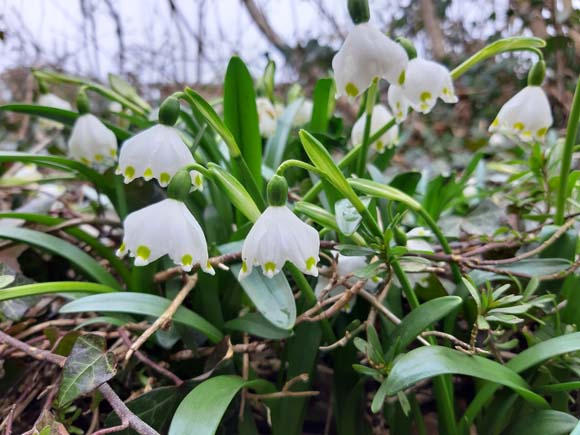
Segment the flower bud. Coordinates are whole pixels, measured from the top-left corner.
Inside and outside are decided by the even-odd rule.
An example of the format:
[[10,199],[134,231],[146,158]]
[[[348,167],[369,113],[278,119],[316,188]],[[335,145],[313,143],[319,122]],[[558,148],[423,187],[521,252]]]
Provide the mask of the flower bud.
[[288,187],[287,182],[285,178],[281,176],[275,175],[269,182],[267,186],[267,193],[269,204],[272,206],[283,206],[286,204],[288,193]]
[[180,104],[178,99],[174,96],[170,96],[162,103],[159,109],[158,119],[160,123],[164,125],[171,126],[175,125],[179,116],[180,110]]
[[49,93],[48,87],[44,81],[38,78],[37,77],[37,82],[39,93],[40,95],[44,95]]
[[76,98],[76,103],[77,109],[80,114],[85,114],[90,112],[90,103],[87,95],[84,89],[85,88],[80,88]]
[[395,242],[400,246],[405,246],[407,245],[407,241],[408,239],[406,234],[400,227],[396,226],[393,229],[393,233]]
[[179,170],[172,178],[168,186],[167,193],[169,198],[181,201],[184,201],[187,197],[190,191],[191,187],[191,176],[187,170]]
[[369,9],[368,0],[348,0],[348,8],[352,21],[356,24],[364,23],[369,21],[370,17],[370,13]]
[[532,66],[529,72],[528,77],[528,86],[541,86],[544,80],[545,75],[546,65],[544,60],[540,60]]
[[417,57],[417,52],[415,47],[411,40],[408,39],[404,37],[399,37],[394,40],[398,43],[404,48],[408,56],[409,60],[413,59]]

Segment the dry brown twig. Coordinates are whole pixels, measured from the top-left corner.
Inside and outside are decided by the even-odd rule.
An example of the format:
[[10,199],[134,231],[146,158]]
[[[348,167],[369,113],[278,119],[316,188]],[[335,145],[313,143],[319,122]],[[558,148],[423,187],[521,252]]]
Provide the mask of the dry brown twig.
[[136,350],[137,350],[158,330],[165,327],[171,320],[174,314],[193,288],[195,287],[198,278],[197,274],[187,276],[185,285],[181,289],[168,307],[155,321],[129,348],[125,356],[125,361],[128,361]]

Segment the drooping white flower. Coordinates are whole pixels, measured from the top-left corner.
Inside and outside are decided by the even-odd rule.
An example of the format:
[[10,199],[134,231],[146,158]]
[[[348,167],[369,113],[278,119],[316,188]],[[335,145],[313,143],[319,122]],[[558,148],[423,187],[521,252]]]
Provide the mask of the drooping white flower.
[[343,45],[333,59],[332,63],[337,89],[337,97],[343,95],[354,97],[358,96],[368,88],[373,80],[383,78],[392,84],[402,83],[404,79],[404,71],[407,65],[408,57],[404,49],[372,25],[368,23],[362,23],[355,26],[347,37]]
[[261,266],[264,275],[271,278],[278,273],[287,261],[291,262],[303,272],[314,276],[318,275],[317,263],[319,262],[319,246],[320,242],[318,232],[313,228],[302,221],[285,205],[279,206],[270,205],[255,223],[245,239],[242,250],[242,267],[240,272],[239,279],[243,279],[251,273],[254,266]]
[[[179,132],[176,128],[162,124],[158,124],[134,136],[125,142],[121,148],[117,173],[124,175],[124,182],[128,183],[141,176],[147,181],[156,178],[162,187],[167,186],[174,175],[185,166],[195,163],[191,152],[181,137]],[[203,181],[201,174],[196,171],[190,171],[193,187],[201,188]]]
[[106,127],[100,119],[89,113],[79,115],[74,125],[68,142],[69,152],[72,157],[88,165],[93,164],[100,168],[104,168],[113,165],[117,155],[117,140],[115,135],[111,130]]
[[[379,104],[374,106],[371,121],[370,135],[372,136],[386,124],[394,118],[389,111],[384,105]],[[397,125],[394,125],[371,145],[380,153],[397,144],[399,131]],[[366,115],[364,113],[354,124],[351,134],[351,140],[353,145],[360,145],[363,141],[364,131],[366,119]]]
[[419,58],[413,58],[408,64],[405,73],[405,79],[402,87],[404,94],[410,105],[414,110],[425,114],[430,112],[435,105],[438,98],[442,99],[445,103],[456,103],[458,99],[455,93],[451,76],[449,70],[444,66],[435,62]]
[[259,126],[260,133],[262,137],[268,138],[274,135],[277,125],[278,114],[276,108],[268,98],[262,97],[256,98],[256,105],[258,114]]
[[38,99],[37,104],[43,106],[55,108],[65,110],[72,110],[71,104],[67,101],[55,95],[50,93],[41,94]]
[[432,246],[427,240],[433,236],[432,232],[422,227],[416,227],[406,233],[407,239],[407,249],[411,251],[418,251],[435,252]]
[[549,102],[545,93],[540,86],[527,86],[515,95],[503,105],[495,119],[489,127],[490,132],[499,132],[517,135],[522,140],[528,142],[534,140],[543,141],[549,128],[552,126],[553,119]]
[[292,125],[296,127],[304,125],[310,122],[312,116],[313,106],[313,102],[309,99],[305,99],[296,113],[295,117],[294,117]]
[[124,236],[123,241],[117,252],[118,257],[124,257],[128,252],[131,257],[135,257],[135,266],[145,266],[165,255],[169,256],[174,263],[181,266],[184,271],[188,272],[198,263],[203,271],[214,275],[214,270],[208,260],[208,250],[205,236],[200,226],[183,202],[172,199],[166,199],[129,214],[124,223]]
[[390,85],[388,91],[387,98],[390,107],[395,116],[396,122],[401,124],[407,117],[409,106],[409,102],[405,96],[403,88],[395,85]]

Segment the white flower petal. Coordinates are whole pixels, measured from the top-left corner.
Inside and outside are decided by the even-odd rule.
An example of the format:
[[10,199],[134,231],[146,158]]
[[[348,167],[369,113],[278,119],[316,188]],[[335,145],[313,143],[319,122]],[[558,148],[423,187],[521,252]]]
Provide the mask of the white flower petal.
[[300,107],[296,113],[292,123],[293,127],[298,127],[306,124],[310,122],[312,116],[313,104],[312,100],[308,99],[305,99]]
[[121,148],[119,159],[118,173],[123,174],[126,184],[136,178],[142,177],[147,181],[155,177],[163,187],[167,186],[171,178],[182,168],[195,162],[190,150],[184,142],[176,128],[164,125],[158,124],[134,136],[125,142]]
[[256,222],[246,237],[242,250],[242,258],[243,262],[239,280],[250,274],[253,266],[261,266],[265,276],[271,277],[277,274],[288,260],[293,263],[305,273],[317,276],[318,272],[316,265],[319,260],[319,236],[316,230],[303,222],[297,217],[285,206],[269,206]]
[[405,81],[403,85],[404,94],[411,106],[414,110],[423,113],[429,113],[435,105],[438,97],[448,103],[453,103],[458,102],[454,89],[451,77],[447,68],[442,65],[435,62],[419,58],[415,58],[408,63],[405,75]]
[[91,114],[83,114],[78,117],[73,127],[71,135],[68,142],[69,152],[71,157],[88,165],[91,164],[103,169],[112,165],[116,158],[117,148],[117,141],[113,132],[109,129],[95,116]]
[[67,101],[53,94],[49,93],[47,94],[43,94],[39,96],[37,103],[39,105],[56,108],[64,110],[72,110],[71,104]]
[[175,264],[180,265],[184,271],[190,271],[194,265],[199,264],[202,270],[212,274],[215,272],[208,261],[208,251],[206,239],[201,228],[184,203],[171,199],[166,199],[127,215],[124,224],[125,232],[123,242],[117,253],[121,257],[128,253],[135,258],[135,265],[139,266],[148,264],[167,254]]
[[343,95],[354,97],[358,96],[368,88],[373,80],[383,78],[393,84],[399,83],[408,61],[407,54],[401,46],[390,39],[369,23],[363,23],[355,26],[349,34],[340,50],[334,57],[332,62],[337,88],[337,97]]
[[277,121],[278,115],[275,107],[268,98],[262,97],[256,98],[256,105],[258,114],[259,124],[259,128],[261,136],[267,138],[273,136],[276,130],[277,125]]
[[553,119],[549,102],[545,93],[541,87],[537,86],[527,86],[515,95],[503,105],[489,129],[492,133],[496,131],[510,134],[514,134],[524,141],[530,141],[534,139],[541,141],[545,138],[546,133],[553,123]]
[[[377,132],[386,124],[394,118],[384,105],[379,104],[379,105],[374,106],[371,121],[371,125],[370,134],[371,136]],[[381,153],[395,145],[398,140],[398,126],[394,125],[371,145],[374,147],[377,152]],[[363,141],[365,124],[366,122],[366,116],[364,113],[354,124],[351,134],[351,141],[353,146],[360,145]]]
[[390,85],[388,90],[388,94],[387,96],[389,105],[392,111],[395,115],[396,121],[397,123],[401,123],[406,120],[409,108],[409,103],[407,99],[404,94],[402,87],[394,85]]

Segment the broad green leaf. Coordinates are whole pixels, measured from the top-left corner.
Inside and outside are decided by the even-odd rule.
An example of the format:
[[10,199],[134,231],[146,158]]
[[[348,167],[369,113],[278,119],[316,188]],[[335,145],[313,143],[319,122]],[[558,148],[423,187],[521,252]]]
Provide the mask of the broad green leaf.
[[[118,292],[118,293],[95,295],[82,298],[71,302],[63,306],[60,310],[61,313],[94,312],[110,313],[115,312],[128,313],[156,317],[161,316],[171,303],[171,300],[159,296],[148,294],[132,292]],[[217,343],[223,339],[223,334],[211,324],[199,315],[185,307],[180,306],[175,313],[172,320],[179,323],[192,328],[206,335],[210,341]]]
[[0,275],[0,289],[7,287],[9,285],[14,282],[15,278],[15,276],[11,275]]
[[411,197],[399,190],[389,185],[378,183],[370,180],[354,178],[352,178],[347,181],[355,190],[370,196],[382,198],[403,203],[413,210],[417,210],[421,209],[421,205]]
[[169,431],[169,435],[212,435],[216,433],[220,422],[230,403],[237,393],[243,388],[253,389],[261,393],[271,393],[275,391],[274,387],[268,382],[260,379],[252,380],[245,380],[238,376],[224,375],[211,378],[194,388],[182,401],[174,414]]
[[324,78],[318,80],[315,86],[313,94],[313,109],[311,121],[309,127],[310,130],[316,132],[326,132],[328,128],[328,124],[334,110],[335,100],[335,89],[334,80],[330,78]]
[[425,302],[405,316],[389,336],[389,340],[390,346],[395,346],[399,352],[407,348],[416,338],[423,331],[461,305],[462,299],[457,296],[444,296]]
[[297,113],[300,109],[304,101],[304,98],[299,98],[289,105],[278,119],[277,123],[277,127],[274,135],[268,139],[265,149],[264,156],[264,164],[275,171],[282,161],[288,141],[288,137],[291,130],[293,121]]
[[[0,151],[0,162],[12,162],[17,161],[23,163],[34,163],[38,165],[76,173],[81,175],[86,179],[94,183],[103,189],[111,189],[111,183],[101,174],[89,167],[81,163],[64,157],[48,155],[42,155],[11,151]],[[105,191],[106,195],[110,196],[110,191]]]
[[534,277],[542,277],[563,272],[569,268],[572,264],[569,260],[556,258],[538,258],[536,259],[524,259],[512,264],[501,265],[497,265],[496,268],[511,272],[525,274]]
[[[341,232],[345,235],[350,236],[357,230],[362,220],[362,216],[356,209],[349,200],[345,198],[338,201],[334,204],[336,222],[339,230]],[[361,200],[365,207],[368,207],[370,203],[370,198],[365,198]]]
[[[52,107],[30,104],[23,104],[13,103],[13,104],[0,105],[0,111],[7,111],[27,114],[41,117],[53,120],[69,126],[72,126],[79,116],[79,113]],[[114,125],[105,120],[102,120],[105,125],[114,133],[120,142],[125,140],[132,136],[130,132]]]
[[[567,353],[580,351],[580,332],[559,336],[539,343],[525,350],[509,361],[506,365],[511,370],[516,373],[520,373],[532,367],[542,363],[554,357]],[[493,395],[498,387],[495,383],[485,385],[478,393],[470,404],[461,421],[462,425],[470,425],[483,407]]]
[[[157,388],[150,391],[132,400],[125,402],[128,408],[138,417],[160,433],[167,433],[172,417],[180,402],[191,390],[194,382],[189,381],[180,386],[172,386]],[[111,412],[105,422],[106,427],[112,427],[120,424],[120,418],[113,412]],[[134,430],[129,429],[115,433],[119,435],[135,435]]]
[[462,281],[465,287],[468,291],[474,300],[478,309],[478,312],[481,312],[482,304],[481,298],[478,289],[473,286],[473,285],[467,278],[463,277]]
[[234,136],[210,104],[198,94],[190,88],[185,88],[185,94],[188,98],[188,99],[202,115],[205,119],[224,141],[228,148],[231,157],[235,158],[241,155],[240,149],[236,141]]
[[252,77],[243,61],[239,57],[235,56],[230,59],[225,76],[223,105],[224,115],[224,122],[233,136],[238,145],[259,190],[261,189],[262,183],[261,167],[262,163],[262,144],[259,129],[255,94]]
[[[66,227],[61,230],[63,231],[88,245],[97,253],[109,262],[121,276],[126,283],[129,283],[131,278],[130,272],[124,262],[117,257],[112,249],[103,245],[100,241],[90,235],[78,227]],[[58,225],[63,223],[67,220],[64,219],[46,215],[31,213],[7,212],[0,212],[0,219],[22,219],[26,221],[40,224],[50,226]]]
[[61,408],[75,400],[77,398],[94,390],[114,376],[116,372],[115,367],[114,355],[110,352],[106,352],[106,342],[104,337],[92,334],[89,334],[78,337],[69,356],[66,360],[63,370],[62,380],[58,391],[57,402]]
[[281,329],[274,326],[265,317],[258,313],[249,313],[241,317],[231,320],[225,323],[225,328],[248,333],[252,335],[268,339],[278,340],[289,337],[292,332],[286,329]]
[[261,214],[259,209],[250,195],[243,185],[232,175],[219,166],[209,162],[208,168],[213,177],[213,179],[227,196],[235,207],[248,218],[251,222],[255,222],[259,218]]
[[116,289],[120,287],[116,279],[97,262],[94,258],[75,246],[57,237],[41,232],[24,228],[10,227],[0,227],[0,239],[6,239],[31,245],[63,257],[69,261],[87,276],[102,284],[109,286]]
[[30,284],[7,288],[0,290],[0,301],[32,296],[59,293],[111,293],[119,290],[105,285],[88,282],[62,281],[64,282],[51,282]]
[[453,374],[469,376],[497,383],[511,388],[525,399],[536,406],[548,408],[548,404],[542,397],[531,391],[529,385],[512,369],[490,360],[477,356],[472,356],[453,349],[439,346],[425,346],[410,351],[395,361],[387,379],[386,393],[390,396],[411,386],[424,379],[446,374]]
[[578,419],[569,413],[553,410],[542,410],[529,414],[520,416],[512,427],[507,430],[506,434],[511,435],[569,435],[578,423]]

